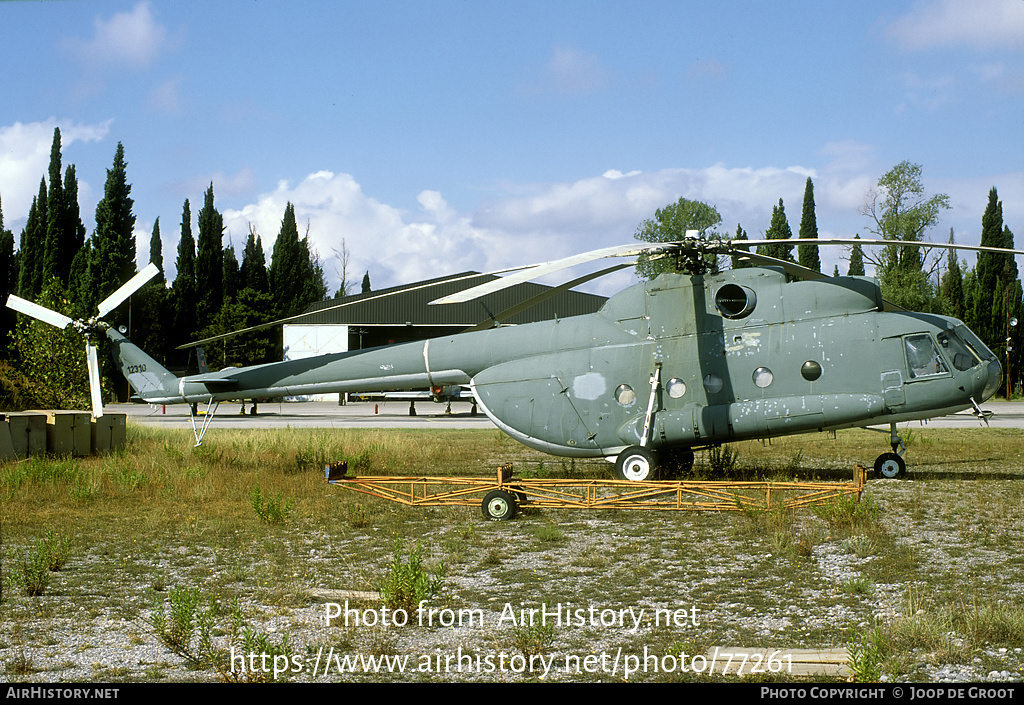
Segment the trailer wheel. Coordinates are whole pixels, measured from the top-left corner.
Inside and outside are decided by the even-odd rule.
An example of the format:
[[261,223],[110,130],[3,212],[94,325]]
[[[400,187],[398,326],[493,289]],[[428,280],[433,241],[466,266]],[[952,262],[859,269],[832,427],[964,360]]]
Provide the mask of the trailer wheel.
[[483,518],[490,520],[510,520],[515,516],[517,508],[515,498],[509,493],[503,490],[494,490],[486,495],[482,503],[482,508]]

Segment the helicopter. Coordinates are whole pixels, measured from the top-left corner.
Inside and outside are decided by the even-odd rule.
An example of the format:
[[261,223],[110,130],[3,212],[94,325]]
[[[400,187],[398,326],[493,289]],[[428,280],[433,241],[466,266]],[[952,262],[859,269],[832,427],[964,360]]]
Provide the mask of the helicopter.
[[[891,452],[880,453],[873,466],[885,478],[903,478],[908,470],[896,424],[972,409],[984,421],[988,415],[978,406],[993,395],[1003,381],[1000,362],[978,337],[956,318],[906,311],[884,301],[877,280],[866,277],[828,277],[805,267],[748,251],[754,246],[795,240],[704,240],[691,230],[681,241],[615,246],[518,269],[511,274],[430,303],[439,304],[464,301],[576,265],[611,257],[632,259],[551,289],[552,293],[636,263],[634,257],[675,258],[677,270],[619,291],[594,313],[513,326],[500,325],[504,312],[465,332],[420,341],[177,377],[101,319],[151,276],[146,269],[99,306],[98,316],[79,322],[12,296],[9,307],[61,327],[73,325],[88,338],[103,334],[111,341],[113,358],[140,399],[153,404],[189,403],[199,446],[220,401],[380,389],[393,391],[467,384],[479,406],[498,428],[526,446],[561,457],[609,459],[619,480],[668,479],[693,465],[694,451],[731,442],[888,424]],[[920,242],[822,239],[816,245],[902,245],[1019,253],[1005,249]],[[735,253],[756,266],[717,272],[716,258]],[[211,405],[201,429],[195,427],[195,405]],[[102,413],[97,374],[92,394],[94,413]]]

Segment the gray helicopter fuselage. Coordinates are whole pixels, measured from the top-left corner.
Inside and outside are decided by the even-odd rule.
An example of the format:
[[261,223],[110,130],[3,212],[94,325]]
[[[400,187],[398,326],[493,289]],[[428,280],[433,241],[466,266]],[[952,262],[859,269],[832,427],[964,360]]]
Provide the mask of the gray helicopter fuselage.
[[774,268],[750,268],[709,275],[665,274],[616,294],[597,313],[518,326],[506,326],[417,342],[175,378],[115,331],[109,331],[116,359],[141,398],[154,403],[188,403],[372,390],[399,390],[468,383],[483,410],[502,429],[526,445],[560,456],[608,457],[629,446],[690,447],[939,416],[966,408],[993,395],[1003,374],[993,354],[958,320],[935,315],[885,311],[876,281],[859,276],[792,282]]

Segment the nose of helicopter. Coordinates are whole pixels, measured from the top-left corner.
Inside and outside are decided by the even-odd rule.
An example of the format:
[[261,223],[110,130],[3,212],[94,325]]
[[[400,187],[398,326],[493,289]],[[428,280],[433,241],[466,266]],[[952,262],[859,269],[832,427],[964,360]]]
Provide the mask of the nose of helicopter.
[[1002,384],[1003,378],[1003,374],[1001,366],[997,359],[993,359],[989,361],[985,375],[985,384],[981,401],[989,399],[999,388]]

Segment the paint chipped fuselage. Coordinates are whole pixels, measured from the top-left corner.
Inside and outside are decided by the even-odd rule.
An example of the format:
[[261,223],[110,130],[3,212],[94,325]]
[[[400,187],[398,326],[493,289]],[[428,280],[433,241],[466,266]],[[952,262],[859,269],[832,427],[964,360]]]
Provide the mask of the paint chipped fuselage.
[[778,269],[752,268],[707,275],[666,274],[618,293],[595,314],[447,336],[424,341],[175,378],[115,331],[107,332],[115,344],[114,355],[140,398],[155,403],[188,403],[342,392],[402,390],[445,385],[470,385],[482,409],[501,428],[525,444],[556,455],[584,457],[609,456],[640,442],[648,419],[648,447],[694,446],[932,417],[961,410],[992,395],[1001,381],[1001,369],[993,354],[958,320],[934,315],[885,311],[876,281],[859,276],[790,282]]

